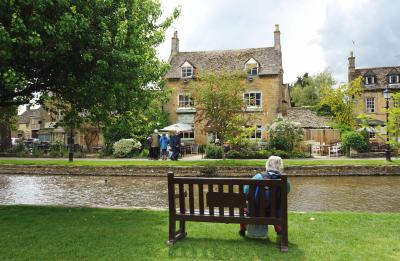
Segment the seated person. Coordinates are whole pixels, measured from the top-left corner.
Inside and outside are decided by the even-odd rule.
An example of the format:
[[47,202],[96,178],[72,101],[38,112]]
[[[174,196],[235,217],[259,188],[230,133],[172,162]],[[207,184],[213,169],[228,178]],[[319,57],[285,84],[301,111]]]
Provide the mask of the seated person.
[[[252,178],[257,180],[268,179],[281,179],[281,172],[283,169],[283,162],[281,158],[277,156],[271,156],[266,163],[266,172],[258,173]],[[246,227],[247,229],[247,235],[254,238],[265,237],[267,236],[268,229],[267,225],[260,225],[250,224],[248,225],[244,224],[240,224],[240,230],[239,232],[241,236],[245,236]],[[281,217],[282,213],[280,202],[280,192],[278,189],[276,190],[277,196],[275,197],[276,201],[276,212],[278,217]],[[275,231],[279,236],[283,228],[279,225],[274,225]],[[270,196],[270,192],[267,186],[265,192],[265,200],[268,201]],[[244,188],[244,193],[248,196],[249,191],[249,187],[247,184]],[[259,196],[259,191],[258,186],[255,192],[255,201]],[[266,204],[267,215],[268,215],[270,206],[267,201]],[[288,180],[287,187],[288,194],[290,190],[290,184]],[[260,210],[256,210],[256,212]]]

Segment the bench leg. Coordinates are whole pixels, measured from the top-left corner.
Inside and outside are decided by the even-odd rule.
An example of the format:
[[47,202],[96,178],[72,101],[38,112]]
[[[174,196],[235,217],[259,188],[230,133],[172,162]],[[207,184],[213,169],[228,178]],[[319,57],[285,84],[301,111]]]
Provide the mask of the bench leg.
[[179,231],[184,234],[186,235],[185,225],[185,221],[180,221],[179,224]]
[[171,218],[169,220],[169,240],[167,242],[168,245],[171,246],[175,243],[176,239],[176,224],[175,219]]
[[287,226],[284,226],[282,232],[281,240],[280,244],[281,252],[288,252],[288,231]]

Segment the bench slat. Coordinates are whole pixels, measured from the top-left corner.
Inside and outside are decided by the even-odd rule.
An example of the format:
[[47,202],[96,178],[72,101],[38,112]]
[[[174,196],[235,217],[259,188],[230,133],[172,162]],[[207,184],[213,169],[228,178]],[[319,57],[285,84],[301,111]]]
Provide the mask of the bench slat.
[[272,187],[280,186],[280,183],[282,183],[282,180],[278,179],[274,180],[252,180],[240,178],[209,178],[187,177],[174,177],[174,183],[177,184],[204,184],[213,185],[211,184],[220,185],[230,185],[228,184],[237,185],[260,185]]
[[[211,216],[214,216],[214,207],[210,207],[209,205],[209,212]],[[208,187],[208,192],[213,192],[213,184],[209,184]]]
[[199,204],[200,214],[203,215],[204,215],[204,199],[203,188],[203,184],[199,184],[198,186],[199,196]]
[[193,184],[189,184],[189,205],[190,213],[194,214],[192,213],[194,213],[194,199]]
[[177,214],[176,217],[177,220],[192,221],[205,222],[226,223],[230,223],[257,224],[269,224],[273,225],[280,224],[282,223],[280,219],[276,218],[254,217],[242,217],[236,216],[232,217],[226,216],[217,216],[193,215]]
[[[221,206],[219,208],[219,214],[220,216],[224,216],[224,208],[225,207]],[[220,184],[218,186],[218,191],[219,193],[223,193],[223,186],[224,185]]]
[[[234,207],[229,207],[229,216],[234,216]],[[233,191],[233,186],[231,183],[228,188],[229,188],[228,190],[230,194],[233,194],[234,190]]]
[[276,188],[270,188],[270,216],[273,217],[277,217],[276,208]]
[[[244,207],[240,207],[239,210],[239,215],[243,217],[244,215]],[[239,194],[243,194],[244,196],[243,189],[243,185],[239,185]]]
[[179,193],[179,203],[180,213],[185,213],[185,195],[184,186],[183,184],[179,184],[179,189],[178,187]]

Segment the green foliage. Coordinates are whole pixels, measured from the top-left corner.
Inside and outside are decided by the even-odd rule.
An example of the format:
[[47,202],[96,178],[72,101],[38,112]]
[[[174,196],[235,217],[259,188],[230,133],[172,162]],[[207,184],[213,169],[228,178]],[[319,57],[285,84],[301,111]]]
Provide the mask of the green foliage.
[[281,117],[276,119],[270,127],[269,130],[270,146],[275,149],[287,151],[292,151],[294,147],[298,142],[302,140],[304,132],[299,123],[292,122],[285,118],[281,118]]
[[393,95],[392,93],[393,102],[393,106],[390,106],[388,112],[389,117],[388,120],[387,129],[391,138],[390,137],[389,143],[391,147],[399,149],[400,147],[400,93],[394,93]]
[[197,113],[196,120],[207,123],[215,134],[216,133],[222,144],[229,138],[239,135],[243,130],[242,126],[245,126],[248,121],[248,114],[246,115],[244,111],[243,93],[245,89],[245,74],[242,72],[200,72],[195,81],[191,81],[190,88],[196,105]]
[[216,145],[212,144],[208,144],[205,149],[205,154],[206,158],[211,159],[220,159],[222,158],[223,150],[221,146]]
[[332,86],[324,86],[321,90],[321,94],[320,105],[329,107],[331,112],[335,116],[335,120],[336,124],[341,125],[355,126],[354,117],[354,106],[356,98],[360,96],[363,91],[362,86],[362,77],[358,77],[349,84],[342,84],[335,88]]
[[49,152],[49,156],[52,157],[64,157],[67,155],[68,151],[63,142],[64,141],[57,140],[59,141],[55,141],[50,145]]
[[242,150],[238,151],[236,150],[232,150],[228,151],[226,157],[232,159],[268,159],[270,156],[275,155],[273,156],[278,156],[284,159],[301,158],[309,158],[310,156],[302,152],[296,151],[287,151],[272,149],[268,150],[259,150],[255,151],[247,150]]
[[210,177],[213,176],[217,176],[217,167],[214,165],[208,165],[210,166],[206,166],[200,169],[201,174],[204,174],[202,175]]
[[320,91],[322,88],[331,87],[334,83],[331,72],[327,71],[318,74],[314,76],[309,77],[306,73],[302,79],[300,76],[295,84],[290,90],[292,101],[296,106],[312,106],[317,105],[320,101]]
[[134,153],[139,151],[141,147],[141,143],[138,141],[134,139],[123,139],[118,141],[113,144],[113,156],[117,157],[118,158],[132,157]]
[[42,157],[44,155],[44,151],[37,146],[34,146],[32,149],[32,156],[35,157]]
[[367,152],[368,150],[368,143],[367,143],[365,138],[360,132],[352,131],[347,131],[340,137],[342,149],[343,147],[348,155],[350,148],[354,149],[358,152]]

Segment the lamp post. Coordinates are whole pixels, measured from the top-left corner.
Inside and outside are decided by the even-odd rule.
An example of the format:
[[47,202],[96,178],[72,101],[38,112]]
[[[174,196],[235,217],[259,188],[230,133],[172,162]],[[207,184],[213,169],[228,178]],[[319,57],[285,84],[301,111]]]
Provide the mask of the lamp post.
[[391,161],[391,150],[389,142],[389,132],[388,127],[389,113],[388,108],[389,110],[390,91],[387,86],[386,88],[383,92],[384,99],[386,100],[386,126],[387,142],[385,152],[386,159],[387,161]]

